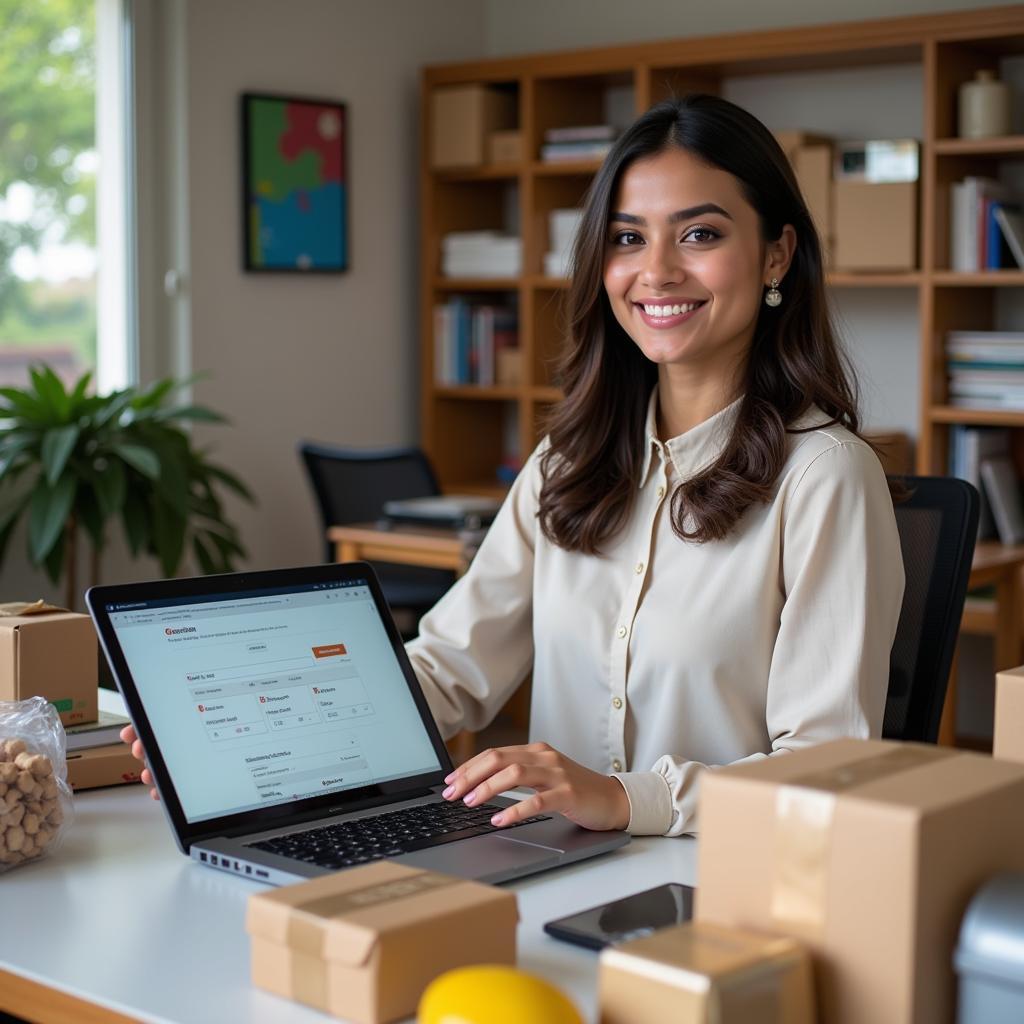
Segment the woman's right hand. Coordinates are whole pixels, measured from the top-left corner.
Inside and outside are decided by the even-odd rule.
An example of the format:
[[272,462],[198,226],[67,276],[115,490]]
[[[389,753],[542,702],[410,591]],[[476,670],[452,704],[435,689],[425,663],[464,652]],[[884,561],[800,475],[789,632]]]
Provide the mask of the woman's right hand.
[[[127,725],[120,733],[121,740],[130,745],[132,755],[145,765],[145,753],[141,743],[132,725]],[[150,786],[150,795],[152,799],[159,800],[159,795],[153,783],[152,773],[147,765],[140,774],[141,781],[145,784]]]

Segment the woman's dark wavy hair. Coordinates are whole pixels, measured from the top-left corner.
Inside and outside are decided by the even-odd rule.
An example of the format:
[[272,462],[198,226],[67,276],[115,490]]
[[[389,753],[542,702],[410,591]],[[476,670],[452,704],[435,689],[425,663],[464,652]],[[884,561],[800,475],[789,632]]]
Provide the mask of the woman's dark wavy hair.
[[853,371],[837,340],[828,305],[819,238],[786,156],[765,126],[742,108],[712,95],[692,95],[659,103],[639,118],[617,141],[591,185],[573,253],[572,284],[568,295],[569,343],[557,369],[565,396],[548,419],[550,446],[541,459],[543,479],[538,516],[547,539],[565,549],[595,554],[626,522],[635,499],[645,448],[645,424],[649,397],[657,379],[657,366],[648,360],[615,319],[603,283],[609,216],[621,176],[635,162],[675,146],[736,177],[747,201],[758,212],[765,243],[778,240],[787,223],[796,233],[795,255],[780,288],[784,300],[777,309],[761,304],[747,363],[736,423],[721,455],[707,469],[676,487],[671,500],[672,528],[681,539],[702,542],[725,538],[752,504],[769,502],[786,456],[786,435],[800,416],[816,405],[834,422],[859,435],[857,387]]

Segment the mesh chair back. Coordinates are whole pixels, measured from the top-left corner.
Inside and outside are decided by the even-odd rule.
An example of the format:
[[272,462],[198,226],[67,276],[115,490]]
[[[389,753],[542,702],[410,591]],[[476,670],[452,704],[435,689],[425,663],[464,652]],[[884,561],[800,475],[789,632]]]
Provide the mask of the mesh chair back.
[[[418,448],[355,450],[303,442],[299,448],[316,496],[324,530],[333,525],[374,521],[380,519],[385,501],[437,495],[441,491],[426,455]],[[327,561],[332,560],[331,544],[327,543]]]
[[936,741],[970,573],[978,526],[979,499],[976,489],[966,482],[952,477],[901,477],[911,496],[894,507],[900,538],[906,581],[900,617],[891,654],[889,685],[883,727],[884,738],[926,742]]

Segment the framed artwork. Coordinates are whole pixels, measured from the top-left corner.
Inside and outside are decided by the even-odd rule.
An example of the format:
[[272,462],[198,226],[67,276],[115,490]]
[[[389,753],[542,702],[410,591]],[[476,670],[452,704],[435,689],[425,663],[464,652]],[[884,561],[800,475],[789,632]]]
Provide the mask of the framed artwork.
[[348,211],[346,105],[333,101],[247,93],[242,95],[242,148],[244,220],[244,269],[256,272],[332,273],[348,270],[349,258],[347,236]]

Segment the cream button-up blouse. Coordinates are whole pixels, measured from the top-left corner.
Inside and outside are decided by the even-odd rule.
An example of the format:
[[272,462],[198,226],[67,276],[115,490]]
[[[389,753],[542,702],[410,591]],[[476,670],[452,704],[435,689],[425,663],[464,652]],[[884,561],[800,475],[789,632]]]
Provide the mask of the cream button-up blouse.
[[[670,528],[670,495],[675,484],[696,474],[720,453],[732,428],[738,403],[663,445],[655,430],[656,391],[647,414],[647,447],[636,502],[627,523],[598,557],[565,551],[543,537],[536,514],[541,481],[538,449],[529,458],[466,575],[424,618],[408,653],[443,735],[485,727],[531,669],[533,676],[530,734],[593,770],[616,776],[629,795],[631,833],[676,835],[697,832],[697,792],[701,773],[717,766],[769,756],[843,736],[879,736],[887,690],[889,657],[901,606],[904,572],[894,513],[883,471],[872,449],[842,427],[827,426],[788,435],[788,455],[769,504],[752,506],[725,540],[701,544],[683,541]],[[816,411],[795,426],[822,424],[828,418]]]

